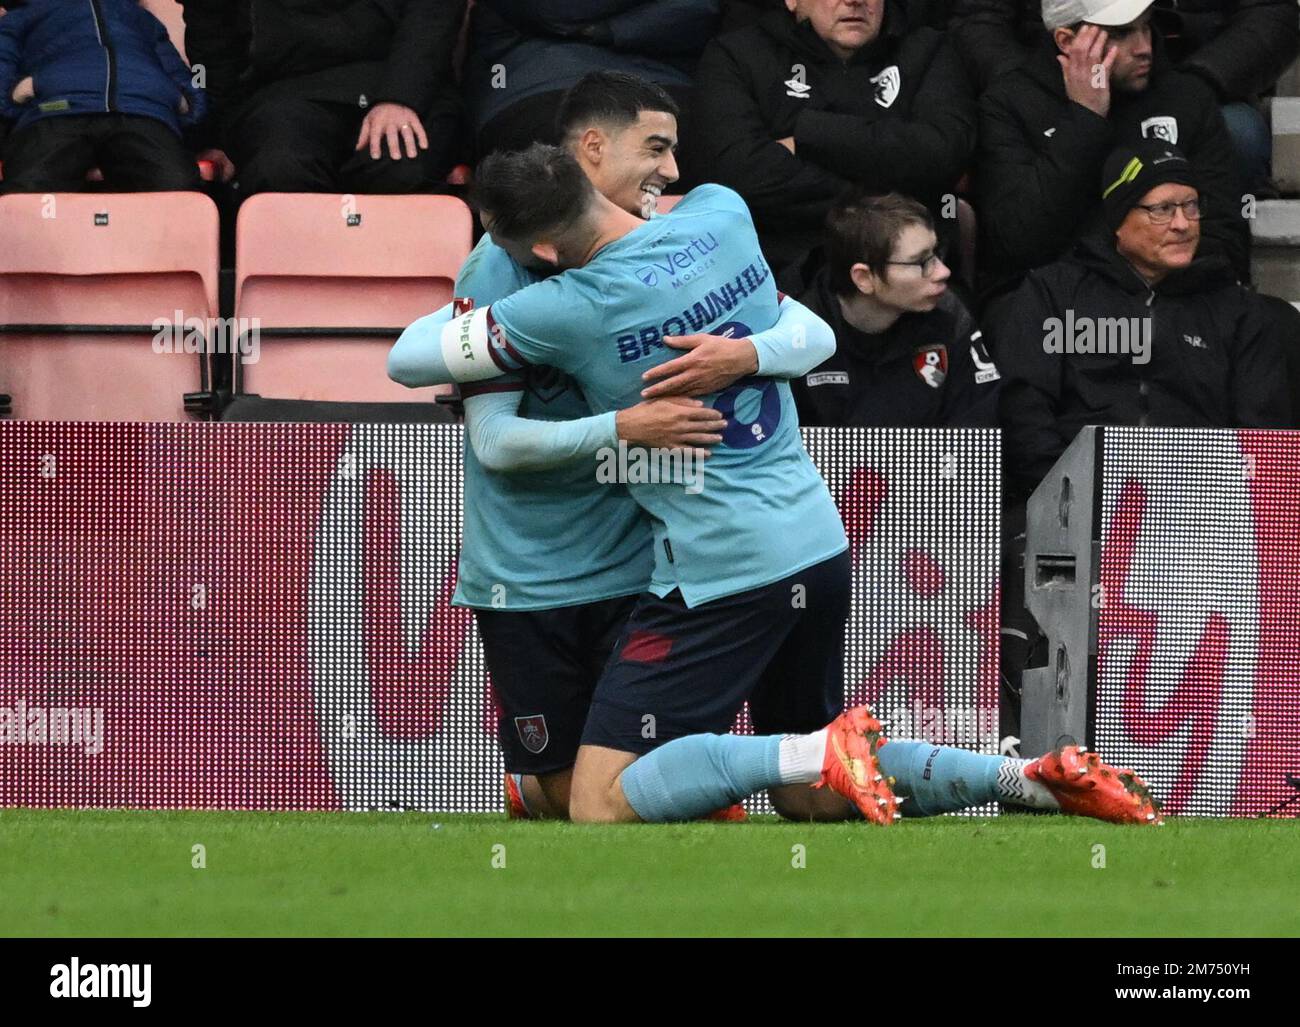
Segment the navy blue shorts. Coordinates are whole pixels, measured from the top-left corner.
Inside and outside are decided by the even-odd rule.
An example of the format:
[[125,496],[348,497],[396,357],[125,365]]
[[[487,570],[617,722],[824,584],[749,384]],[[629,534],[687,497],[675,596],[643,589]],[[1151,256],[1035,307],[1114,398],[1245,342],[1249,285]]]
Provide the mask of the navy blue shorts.
[[843,645],[851,598],[851,561],[847,551],[775,583],[689,608],[676,590],[662,599],[646,593],[639,598],[594,695],[582,743],[642,754],[676,738],[695,733],[728,733],[747,699],[756,734],[808,733],[822,728],[843,709]]
[[638,596],[632,595],[569,607],[538,611],[474,610],[499,713],[498,734],[507,772],[538,775],[572,768],[596,685]]

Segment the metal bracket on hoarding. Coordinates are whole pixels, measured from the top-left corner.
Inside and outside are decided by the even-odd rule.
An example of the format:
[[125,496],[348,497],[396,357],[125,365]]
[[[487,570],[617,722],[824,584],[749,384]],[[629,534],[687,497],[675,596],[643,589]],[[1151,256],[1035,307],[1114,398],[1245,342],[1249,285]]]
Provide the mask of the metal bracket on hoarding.
[[1090,672],[1096,661],[1095,635],[1096,615],[1092,584],[1096,580],[1100,551],[1100,515],[1099,504],[1101,428],[1087,427],[1081,431],[1033,493],[1027,504],[1025,570],[1026,605],[1049,641],[1049,666],[1024,670],[1021,722],[1022,752],[1041,753],[1065,744],[1092,744]]
[[1281,814],[1291,806],[1300,801],[1300,774],[1287,773],[1286,782],[1295,790],[1294,794],[1262,812],[1258,816],[1262,818],[1277,816]]

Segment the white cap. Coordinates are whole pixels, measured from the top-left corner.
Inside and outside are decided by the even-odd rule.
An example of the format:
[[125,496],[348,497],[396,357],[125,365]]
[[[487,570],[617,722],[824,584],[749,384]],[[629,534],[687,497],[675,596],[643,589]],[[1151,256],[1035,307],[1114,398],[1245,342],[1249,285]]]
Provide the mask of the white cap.
[[1085,22],[1103,26],[1124,26],[1135,20],[1153,4],[1154,0],[1042,0],[1041,10],[1043,22],[1048,31]]

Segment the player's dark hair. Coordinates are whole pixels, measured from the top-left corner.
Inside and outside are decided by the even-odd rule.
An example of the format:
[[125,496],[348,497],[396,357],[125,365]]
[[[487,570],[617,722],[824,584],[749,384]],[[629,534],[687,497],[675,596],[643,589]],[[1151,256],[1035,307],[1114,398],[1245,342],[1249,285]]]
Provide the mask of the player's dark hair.
[[842,198],[833,206],[826,219],[827,237],[827,261],[831,287],[837,295],[852,296],[858,292],[852,280],[851,269],[856,264],[866,264],[877,277],[884,277],[895,244],[905,227],[918,224],[933,230],[933,221],[926,207],[914,199],[898,193],[875,195],[855,191]]
[[535,143],[523,151],[492,153],[480,163],[476,172],[472,194],[474,205],[492,215],[492,233],[530,246],[549,234],[567,231],[581,222],[594,196],[594,188],[576,160],[562,148],[542,143]]
[[567,91],[562,100],[556,117],[556,138],[562,143],[575,131],[584,130],[595,122],[614,128],[624,128],[636,121],[643,111],[668,113],[677,118],[680,107],[665,90],[650,81],[628,73],[613,71],[594,71],[585,75]]

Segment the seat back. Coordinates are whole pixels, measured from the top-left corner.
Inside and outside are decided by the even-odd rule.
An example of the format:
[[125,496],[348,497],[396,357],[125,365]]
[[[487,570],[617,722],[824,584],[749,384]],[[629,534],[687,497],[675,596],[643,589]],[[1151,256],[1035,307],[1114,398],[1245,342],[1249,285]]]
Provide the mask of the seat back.
[[359,402],[407,402],[432,398],[448,389],[410,390],[387,379],[387,354],[402,327],[450,301],[456,276],[473,243],[470,208],[454,197],[417,195],[395,196],[265,193],[250,197],[239,210],[236,247],[236,318],[259,331],[256,350],[236,366],[236,391],[272,398]]
[[182,4],[175,0],[142,0],[141,5],[161,21],[167,29],[171,41],[182,57],[188,62],[185,49],[185,26]]
[[210,199],[197,192],[142,194],[17,194],[0,197],[0,346],[0,392],[12,395],[12,416],[24,419],[142,420],[185,420],[183,394],[206,388],[206,364],[201,348],[217,309],[218,269],[218,212]]

